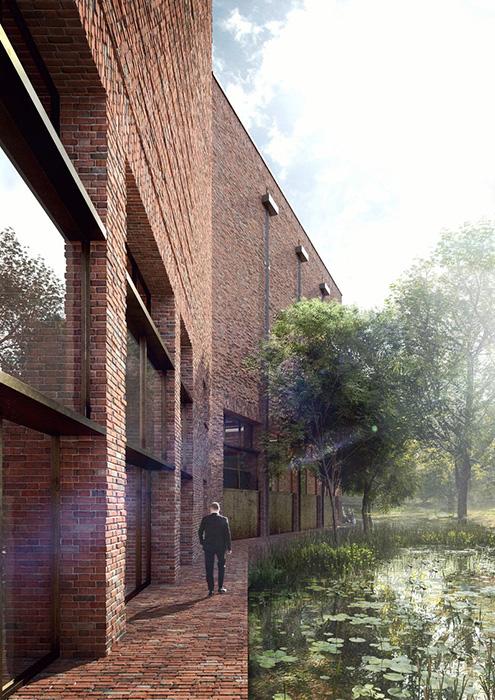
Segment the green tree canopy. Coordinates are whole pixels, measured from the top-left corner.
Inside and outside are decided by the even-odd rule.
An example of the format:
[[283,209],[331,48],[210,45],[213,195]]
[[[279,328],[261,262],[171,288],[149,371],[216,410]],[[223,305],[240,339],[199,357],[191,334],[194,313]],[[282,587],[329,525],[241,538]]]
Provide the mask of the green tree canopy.
[[21,370],[27,351],[34,346],[37,334],[42,326],[59,322],[63,317],[64,290],[62,285],[51,268],[39,257],[32,257],[27,249],[20,244],[14,231],[10,228],[5,228],[0,233],[0,370],[17,375]]
[[[403,439],[402,419],[400,409],[394,400],[394,385],[391,379],[394,336],[392,318],[384,314],[365,314],[336,302],[324,303],[319,300],[303,300],[282,312],[274,324],[270,338],[262,354],[268,369],[271,421],[272,425],[268,449],[271,468],[276,471],[295,463],[313,468],[326,486],[332,502],[333,523],[336,530],[335,495],[343,479],[355,490],[370,482],[367,492],[369,504],[372,492],[376,496],[380,481],[376,476],[384,468],[392,448],[396,449]],[[361,476],[351,480],[348,471]],[[374,473],[366,475],[367,467]]]
[[490,222],[476,225],[467,224],[458,231],[444,233],[439,244],[430,259],[417,263],[393,288],[387,307],[396,316],[400,330],[400,345],[397,357],[404,374],[404,401],[412,433],[423,444],[447,454],[453,460],[457,495],[457,513],[460,520],[466,519],[469,485],[473,464],[482,463],[495,438],[495,228]]

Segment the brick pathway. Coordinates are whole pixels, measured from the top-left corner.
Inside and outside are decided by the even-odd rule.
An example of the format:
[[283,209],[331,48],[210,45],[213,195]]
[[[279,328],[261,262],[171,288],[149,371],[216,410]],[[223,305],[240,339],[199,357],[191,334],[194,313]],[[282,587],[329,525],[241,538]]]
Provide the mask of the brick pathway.
[[248,695],[247,556],[247,544],[235,543],[235,553],[228,561],[226,577],[227,595],[205,598],[205,584],[202,564],[182,568],[181,585],[148,587],[128,604],[128,630],[124,639],[116,644],[109,656],[92,662],[60,660],[11,697],[26,700],[82,700],[87,698],[106,700],[246,700]]

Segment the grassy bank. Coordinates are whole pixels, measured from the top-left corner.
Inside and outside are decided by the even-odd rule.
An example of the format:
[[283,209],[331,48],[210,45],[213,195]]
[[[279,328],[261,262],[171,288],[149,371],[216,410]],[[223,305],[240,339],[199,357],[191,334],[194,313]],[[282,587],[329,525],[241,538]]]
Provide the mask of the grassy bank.
[[329,532],[313,533],[289,544],[271,548],[250,568],[250,587],[254,590],[259,590],[293,584],[309,576],[341,576],[350,573],[371,570],[375,562],[394,555],[400,548],[426,545],[431,546],[442,545],[458,549],[482,546],[495,547],[495,532],[475,522],[459,525],[454,521],[447,519],[435,521],[430,520],[407,525],[392,524],[383,522],[378,524],[371,535],[366,535],[359,529],[348,530],[341,532],[339,546],[334,545]]

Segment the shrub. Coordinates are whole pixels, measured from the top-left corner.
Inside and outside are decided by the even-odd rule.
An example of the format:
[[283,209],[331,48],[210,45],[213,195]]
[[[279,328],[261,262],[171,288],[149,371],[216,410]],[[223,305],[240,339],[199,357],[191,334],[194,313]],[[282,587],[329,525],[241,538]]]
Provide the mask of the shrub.
[[495,532],[480,525],[472,523],[460,525],[451,521],[443,522],[433,522],[429,521],[414,526],[378,525],[370,536],[357,529],[342,531],[340,545],[335,547],[328,532],[313,533],[283,546],[269,549],[250,569],[250,587],[254,589],[268,589],[290,583],[296,584],[309,576],[341,576],[357,571],[365,571],[371,569],[377,560],[382,560],[394,555],[402,547],[426,545],[430,546],[441,545],[453,548],[495,547]]

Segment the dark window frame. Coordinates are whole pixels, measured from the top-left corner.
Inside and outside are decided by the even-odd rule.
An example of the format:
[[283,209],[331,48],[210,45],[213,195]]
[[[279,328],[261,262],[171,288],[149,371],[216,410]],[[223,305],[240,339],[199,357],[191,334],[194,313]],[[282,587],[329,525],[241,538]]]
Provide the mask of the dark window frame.
[[[247,475],[254,480],[254,487],[248,487],[247,490],[258,490],[258,468],[257,459],[260,451],[253,447],[254,443],[254,431],[256,426],[255,422],[233,413],[224,410],[224,464],[223,468],[224,480],[224,488],[230,488],[243,489],[243,478]],[[249,459],[256,459],[255,469],[250,468],[244,469],[241,466],[241,459],[237,459],[237,468],[226,467],[226,457],[228,451],[237,453],[239,457],[245,456]],[[227,440],[226,433],[226,427],[229,420],[233,424],[237,424],[238,444],[232,443]],[[227,476],[231,476],[236,473],[236,486],[226,485],[228,482]],[[242,444],[246,435],[249,435],[248,446]]]
[[[144,589],[151,584],[151,543],[152,531],[151,508],[151,475],[148,469],[134,465],[130,465],[138,469],[138,482],[136,502],[136,536],[135,559],[135,571],[134,588],[125,595],[125,603],[127,603]],[[145,564],[146,568],[144,581],[142,568],[143,560],[143,546],[146,546],[145,557]],[[143,492],[145,495],[145,509],[143,509]]]
[[139,294],[139,284],[142,288],[145,299],[143,300],[148,311],[151,312],[151,305],[152,297],[149,289],[129,248],[126,243],[126,251],[128,262],[130,269],[129,275],[136,289]]
[[[143,337],[146,348],[141,357],[141,363],[145,363],[146,355],[156,371],[163,372],[174,369],[174,365],[167,347],[128,271],[126,276],[127,286],[127,309],[126,313],[127,327],[138,341]],[[127,441],[127,461],[134,465],[157,470],[161,469],[170,470],[175,469],[148,451],[141,438],[139,445]],[[186,403],[192,403],[193,399],[182,381],[181,383],[181,402]],[[140,410],[142,410],[141,404],[144,399],[143,391],[146,381],[145,377],[146,367],[140,367],[140,376],[144,377],[140,392]],[[140,438],[142,437],[141,430],[144,430],[144,422],[140,427]]]

